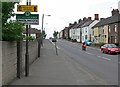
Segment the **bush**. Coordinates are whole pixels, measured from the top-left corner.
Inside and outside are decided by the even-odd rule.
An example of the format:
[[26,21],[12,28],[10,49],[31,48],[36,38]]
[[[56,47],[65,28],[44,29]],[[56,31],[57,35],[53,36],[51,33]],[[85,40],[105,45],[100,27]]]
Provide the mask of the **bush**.
[[16,21],[15,22],[11,21],[9,23],[5,23],[7,24],[2,28],[2,40],[5,41],[18,41],[23,39],[22,30],[23,32],[23,24],[20,23]]
[[91,44],[97,47],[100,47],[106,43],[93,43],[95,44]]
[[30,36],[26,37],[25,35],[24,40],[34,41],[36,39],[34,37]]

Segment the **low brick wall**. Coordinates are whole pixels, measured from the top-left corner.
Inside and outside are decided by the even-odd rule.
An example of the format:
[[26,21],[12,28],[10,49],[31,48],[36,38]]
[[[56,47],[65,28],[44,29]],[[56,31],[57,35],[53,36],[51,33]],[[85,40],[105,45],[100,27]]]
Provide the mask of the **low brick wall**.
[[0,87],[2,86],[2,41],[0,41]]
[[[9,42],[3,41],[2,44],[2,84],[5,85],[10,82],[14,79],[16,78],[17,74],[17,43],[15,42]],[[38,54],[38,47],[37,43],[38,45],[37,41],[33,41],[29,42],[29,63],[31,63],[37,58]],[[25,59],[26,47],[25,42],[22,42],[22,68],[24,71],[25,63]]]

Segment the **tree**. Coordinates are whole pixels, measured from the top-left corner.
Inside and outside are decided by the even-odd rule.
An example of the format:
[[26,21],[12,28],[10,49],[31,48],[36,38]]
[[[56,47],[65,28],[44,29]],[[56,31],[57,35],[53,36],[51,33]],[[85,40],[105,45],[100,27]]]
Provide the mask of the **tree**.
[[58,31],[54,31],[53,36],[55,38],[57,38]]
[[47,35],[45,31],[43,29],[42,34],[44,39],[45,39]]
[[14,2],[2,2],[2,26],[4,27],[7,22],[8,19],[12,17],[10,16],[14,16],[16,14],[12,13],[15,11],[13,10],[16,3]]
[[19,23],[21,22],[13,21],[8,22],[10,23],[6,23],[6,25],[1,29],[3,29],[2,32],[2,39],[5,41],[15,41],[22,40],[23,37],[22,32],[24,28],[23,29],[23,24]]
[[12,18],[10,17],[16,15],[14,14],[14,10],[13,10],[16,3],[14,2],[2,2],[2,13],[1,12],[0,14],[2,14],[2,36],[2,40],[7,41],[12,41],[21,40],[22,39],[22,35],[23,27],[24,25],[16,21],[12,21],[8,22],[6,21],[10,18]]

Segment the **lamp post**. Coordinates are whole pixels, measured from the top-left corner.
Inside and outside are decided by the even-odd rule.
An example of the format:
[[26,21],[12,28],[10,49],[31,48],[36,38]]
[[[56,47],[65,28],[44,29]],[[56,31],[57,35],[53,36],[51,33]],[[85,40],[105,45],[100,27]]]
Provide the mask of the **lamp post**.
[[43,45],[43,29],[44,25],[43,27],[44,23],[44,16],[52,16],[50,15],[44,15],[43,13],[42,18],[42,36],[41,40],[42,38],[41,43],[42,47]]

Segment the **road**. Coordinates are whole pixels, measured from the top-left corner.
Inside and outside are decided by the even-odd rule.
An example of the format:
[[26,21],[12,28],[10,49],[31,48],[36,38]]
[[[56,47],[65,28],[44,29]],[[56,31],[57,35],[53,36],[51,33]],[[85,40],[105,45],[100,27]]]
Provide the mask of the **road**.
[[[87,47],[87,50],[86,51],[82,51],[81,49],[81,45],[79,43],[75,43],[68,41],[62,40],[58,40],[57,43],[57,48],[62,51],[72,59],[70,60],[72,60],[76,63],[80,65],[86,73],[94,77],[95,77],[95,76],[104,81],[108,83],[106,84],[113,85],[117,85],[118,83],[118,55],[114,55],[104,54],[99,50],[101,49],[91,47]],[[59,56],[59,53],[58,54]]]

